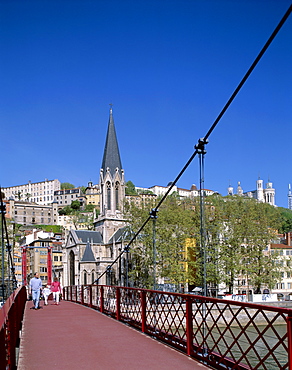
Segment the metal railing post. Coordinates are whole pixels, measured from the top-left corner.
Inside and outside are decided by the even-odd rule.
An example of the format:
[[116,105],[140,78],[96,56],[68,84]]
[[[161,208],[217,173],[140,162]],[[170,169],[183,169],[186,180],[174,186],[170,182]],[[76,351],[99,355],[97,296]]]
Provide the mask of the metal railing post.
[[146,293],[145,291],[141,291],[140,293],[141,307],[141,331],[144,333],[146,333],[146,300]]
[[193,334],[192,315],[192,301],[188,296],[186,299],[186,330],[187,346],[186,351],[187,349],[187,355],[190,356],[193,354]]
[[120,290],[118,287],[116,290],[116,320],[120,321],[120,305],[121,295]]
[[91,309],[93,305],[92,304],[92,285],[90,285],[89,288],[89,305]]
[[100,288],[100,312],[103,313],[104,311],[104,289],[102,285]]
[[289,370],[292,370],[292,314],[288,314],[287,319],[287,327],[288,345],[288,362]]
[[81,304],[84,305],[84,285],[81,285]]

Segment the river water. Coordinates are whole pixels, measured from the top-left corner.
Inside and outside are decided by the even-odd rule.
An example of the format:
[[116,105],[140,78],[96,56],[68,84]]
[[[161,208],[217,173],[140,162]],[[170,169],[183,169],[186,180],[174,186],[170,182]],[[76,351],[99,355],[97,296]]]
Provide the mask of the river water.
[[[250,340],[253,344],[253,349],[246,354],[246,359],[242,359],[241,363],[245,364],[251,368],[255,368],[259,361],[259,359],[263,359],[267,354],[269,349],[273,349],[265,361],[264,365],[260,367],[257,367],[257,369],[273,370],[289,368],[284,366],[288,363],[288,355],[286,349],[283,345],[276,345],[280,342],[271,328],[266,331],[264,335],[264,339],[258,340],[258,331],[263,333],[264,327],[259,326],[256,328],[251,328],[243,334],[240,328],[234,327],[230,330],[226,332],[219,342],[217,348],[213,348],[215,352],[220,352],[221,354],[227,351],[227,346],[234,342],[234,337],[237,337],[236,345],[233,345],[231,350],[232,356],[227,352],[225,356],[231,358],[233,357],[238,360],[242,355],[250,346]],[[276,325],[273,327],[280,337],[285,336],[287,329],[286,325]],[[212,334],[216,342],[220,336],[219,332],[213,329]],[[207,338],[208,347],[211,349],[214,342],[211,338]],[[287,346],[287,339],[285,344]]]

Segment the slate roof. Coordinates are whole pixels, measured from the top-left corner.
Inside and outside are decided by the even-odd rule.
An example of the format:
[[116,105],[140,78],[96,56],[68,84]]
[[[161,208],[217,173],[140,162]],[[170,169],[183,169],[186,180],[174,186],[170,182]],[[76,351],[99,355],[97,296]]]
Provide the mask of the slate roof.
[[85,243],[89,240],[90,241],[94,244],[102,244],[103,242],[102,236],[101,235],[99,231],[83,230],[76,230],[75,233],[79,240],[80,238],[82,242]]
[[110,115],[109,119],[107,135],[102,164],[102,168],[105,176],[105,174],[108,167],[110,170],[111,175],[114,176],[114,174],[117,167],[120,171],[122,168],[121,161],[118,144],[116,134],[113,117],[112,112],[112,107],[110,110]]
[[108,243],[109,244],[113,244],[114,240],[116,242],[121,242],[122,240],[127,241],[131,240],[130,239],[130,236],[128,232],[126,227],[121,227],[123,228],[118,229],[109,240]]

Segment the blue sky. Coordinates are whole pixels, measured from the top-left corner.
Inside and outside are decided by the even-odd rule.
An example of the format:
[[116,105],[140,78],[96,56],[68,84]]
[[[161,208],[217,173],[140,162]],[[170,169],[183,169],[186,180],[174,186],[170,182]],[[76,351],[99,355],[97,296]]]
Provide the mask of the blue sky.
[[[2,133],[2,154],[0,184],[4,187],[57,178],[62,182],[69,182],[77,186],[86,185],[89,180],[98,184],[109,114],[109,104],[113,103],[113,112],[125,177],[137,186],[166,185],[175,178],[190,157],[199,138],[204,137],[210,127],[291,3],[285,0],[200,1],[178,0],[119,1],[105,0],[52,0],[46,1],[0,0],[0,114]],[[264,56],[210,137],[205,162],[205,187],[226,195],[229,182],[235,189],[239,180],[244,191],[254,190],[258,176],[266,183],[270,178],[276,190],[276,205],[287,207],[288,184],[292,182],[291,164],[292,114],[292,71],[292,17],[291,15]],[[199,185],[199,169],[197,156],[177,184],[188,189],[194,184]]]

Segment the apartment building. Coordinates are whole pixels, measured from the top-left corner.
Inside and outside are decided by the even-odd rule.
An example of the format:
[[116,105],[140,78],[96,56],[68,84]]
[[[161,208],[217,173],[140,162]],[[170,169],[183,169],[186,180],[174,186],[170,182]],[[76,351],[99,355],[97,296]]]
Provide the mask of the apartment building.
[[91,204],[98,208],[100,207],[100,190],[99,185],[93,185],[93,183],[89,181],[88,185],[85,190],[86,204],[87,205]]
[[68,205],[71,205],[72,202],[78,200],[79,202],[82,207],[85,203],[85,195],[82,193],[81,188],[75,188],[71,189],[67,189],[57,190],[54,193],[54,199],[57,205],[58,209],[62,208]]
[[29,202],[19,201],[11,199],[5,202],[6,204],[6,218],[9,219],[14,220],[16,223],[24,225],[53,225],[57,224],[58,218],[58,211],[57,204],[54,202],[49,205],[39,205],[35,203]]
[[8,187],[2,189],[5,195],[5,200],[10,200],[32,202],[36,203],[40,205],[48,205],[52,203],[54,199],[54,192],[60,189],[61,185],[60,181],[56,179],[52,180],[45,179],[45,181],[33,183],[30,180],[27,184]]

